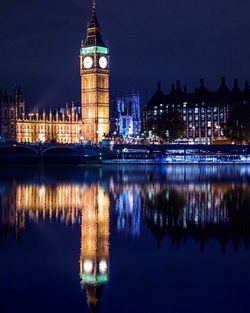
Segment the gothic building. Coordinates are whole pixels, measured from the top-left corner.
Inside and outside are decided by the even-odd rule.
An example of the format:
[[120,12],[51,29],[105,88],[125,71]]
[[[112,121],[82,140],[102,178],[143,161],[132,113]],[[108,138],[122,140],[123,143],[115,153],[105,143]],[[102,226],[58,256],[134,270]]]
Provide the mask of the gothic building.
[[157,119],[163,112],[172,109],[178,110],[181,114],[186,126],[186,133],[184,137],[192,142],[206,144],[225,141],[224,131],[230,109],[235,104],[239,105],[250,100],[250,93],[249,82],[246,80],[244,90],[241,90],[238,85],[238,80],[234,79],[234,87],[230,90],[226,84],[225,78],[222,76],[220,87],[215,91],[211,91],[206,88],[203,78],[200,81],[200,85],[194,92],[188,93],[186,87],[181,88],[180,81],[177,81],[176,85],[172,84],[172,89],[170,93],[166,95],[162,90],[159,82],[155,93],[146,105],[144,109],[144,126],[145,130],[149,121],[153,119]]
[[0,87],[0,141],[4,140],[5,141],[15,141],[16,137],[16,123],[18,116],[25,116],[25,103],[23,97],[22,92],[20,88],[15,88],[14,93],[11,95],[7,94],[7,91]]
[[81,102],[81,114],[75,108],[73,103],[70,109],[67,104],[64,111],[46,114],[44,110],[40,115],[37,110],[26,114],[25,109],[25,104],[20,90],[15,90],[15,95],[11,97],[0,91],[0,106],[1,140],[5,141],[30,142],[49,142],[54,141],[60,143],[77,143],[83,141],[90,141],[93,143],[97,143],[102,140],[105,134],[109,133],[109,50],[102,39],[100,27],[96,15],[96,7],[94,0],[91,18],[87,28],[87,33],[86,40],[82,42],[80,52]]
[[45,111],[40,115],[36,109],[33,113],[29,113],[27,116],[19,117],[16,122],[16,142],[47,142],[70,143],[77,143],[83,141],[82,132],[82,126],[81,117],[78,112],[75,111],[74,106],[73,102],[70,109],[67,104],[65,109],[63,113],[59,114],[57,110],[53,116],[51,109],[48,115]]
[[131,90],[123,94],[115,95],[112,96],[110,117],[111,131],[112,135],[117,134],[123,137],[135,137],[141,134],[141,118],[142,114],[140,98],[139,92]]

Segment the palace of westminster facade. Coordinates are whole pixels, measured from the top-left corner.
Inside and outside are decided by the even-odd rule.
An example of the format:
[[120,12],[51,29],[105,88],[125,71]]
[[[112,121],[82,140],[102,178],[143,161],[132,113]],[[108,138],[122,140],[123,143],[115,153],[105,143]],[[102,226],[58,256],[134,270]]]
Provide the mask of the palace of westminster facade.
[[30,142],[28,143],[42,142],[76,143],[89,140],[93,143],[97,143],[103,139],[104,135],[109,133],[110,129],[109,120],[109,50],[102,39],[100,27],[96,15],[96,6],[93,1],[93,9],[91,18],[87,28],[87,36],[85,41],[81,43],[80,56],[81,96],[81,113],[75,108],[73,103],[69,109],[68,104],[62,114],[57,111],[54,115],[51,111],[47,115],[44,110],[41,115],[37,111],[27,114],[25,110],[25,102],[21,91],[18,87],[15,91],[14,96],[10,96],[0,89],[0,135],[2,141]]

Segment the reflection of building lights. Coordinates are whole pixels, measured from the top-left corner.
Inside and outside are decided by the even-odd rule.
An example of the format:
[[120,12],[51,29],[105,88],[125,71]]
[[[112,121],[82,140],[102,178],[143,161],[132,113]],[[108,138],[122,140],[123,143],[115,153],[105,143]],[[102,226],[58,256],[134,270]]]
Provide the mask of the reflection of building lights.
[[84,272],[87,273],[91,273],[93,269],[93,262],[90,260],[85,260],[84,263]]
[[106,260],[101,260],[99,264],[99,269],[100,273],[104,274],[105,273],[107,272],[107,264]]

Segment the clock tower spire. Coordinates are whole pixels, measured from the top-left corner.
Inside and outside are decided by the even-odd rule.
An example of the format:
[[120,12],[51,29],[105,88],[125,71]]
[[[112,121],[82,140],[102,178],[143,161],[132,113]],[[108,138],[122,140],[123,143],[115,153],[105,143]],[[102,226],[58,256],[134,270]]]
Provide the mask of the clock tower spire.
[[109,124],[109,78],[110,74],[109,69],[109,50],[102,39],[101,32],[101,28],[96,15],[96,1],[93,0],[92,13],[90,21],[87,28],[87,35],[85,41],[82,42],[80,53],[80,65],[81,87],[81,106],[82,112],[83,134],[84,140],[91,140],[91,142],[96,144],[103,139],[104,134],[108,134],[110,129]]

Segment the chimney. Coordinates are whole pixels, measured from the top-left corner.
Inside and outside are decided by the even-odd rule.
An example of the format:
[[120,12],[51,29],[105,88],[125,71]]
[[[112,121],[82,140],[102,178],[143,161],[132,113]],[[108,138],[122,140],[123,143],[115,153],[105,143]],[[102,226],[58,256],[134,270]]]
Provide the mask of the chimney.
[[234,79],[234,88],[237,88],[238,90],[238,79]]
[[186,95],[187,92],[187,86],[183,86],[183,90]]
[[204,88],[204,79],[202,77],[200,80],[200,88]]

